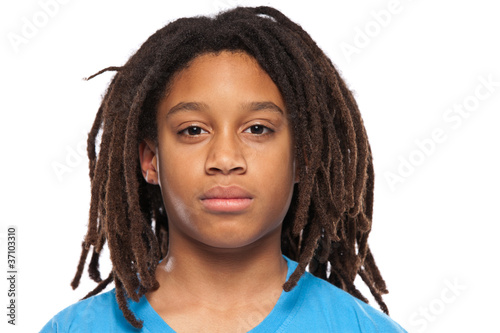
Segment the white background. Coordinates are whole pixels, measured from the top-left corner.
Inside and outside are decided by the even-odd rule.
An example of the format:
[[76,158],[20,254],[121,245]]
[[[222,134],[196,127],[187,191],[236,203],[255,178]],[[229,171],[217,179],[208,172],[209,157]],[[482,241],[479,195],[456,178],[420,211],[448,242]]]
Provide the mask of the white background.
[[[52,16],[45,15],[42,1],[3,1],[0,7],[1,40],[1,175],[0,264],[2,272],[6,272],[6,233],[8,224],[18,227],[18,273],[17,326],[7,325],[7,273],[0,274],[0,330],[10,332],[36,332],[57,312],[81,298],[93,287],[86,276],[79,289],[72,291],[69,285],[74,273],[87,223],[90,198],[87,158],[85,152],[86,134],[90,129],[103,93],[113,74],[108,72],[88,82],[81,80],[107,66],[122,65],[151,34],[175,18],[211,13],[237,5],[273,5],[305,28],[334,62],[354,92],[363,115],[373,152],[376,177],[374,223],[370,244],[391,293],[385,297],[393,318],[411,332],[498,332],[499,297],[498,272],[500,159],[499,154],[500,58],[498,12],[488,0],[462,1],[399,0],[353,1],[303,1],[293,4],[289,1],[70,1],[52,9]],[[447,111],[455,105],[473,110],[463,116]],[[23,26],[36,22],[40,27],[29,35]],[[434,131],[441,131],[441,142],[428,143]],[[401,176],[400,180],[391,186],[386,177],[390,173]],[[388,8],[393,12],[381,24],[377,20]],[[10,41],[13,35],[26,40],[17,46]],[[66,165],[66,172],[57,174],[53,165]],[[350,55],[342,51],[348,44],[358,52]],[[489,89],[481,82],[481,78],[494,82]],[[103,262],[103,276],[107,275],[110,266]],[[420,149],[416,142],[428,142]]]

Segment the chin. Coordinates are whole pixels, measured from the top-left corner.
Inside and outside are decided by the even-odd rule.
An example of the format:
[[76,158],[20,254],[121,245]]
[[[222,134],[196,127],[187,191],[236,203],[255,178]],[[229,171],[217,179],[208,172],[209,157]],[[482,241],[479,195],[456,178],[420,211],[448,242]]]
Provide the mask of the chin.
[[274,241],[281,243],[281,223],[278,227],[268,230],[259,229],[257,230],[248,230],[248,225],[245,226],[245,230],[238,230],[238,228],[218,228],[218,230],[210,235],[206,235],[199,240],[208,247],[215,249],[238,250],[238,249],[242,250],[246,248],[252,248],[256,246],[259,247],[265,244],[269,244],[276,238]]
[[233,250],[242,249],[251,245],[258,242],[258,238],[234,237],[234,233],[233,235],[227,235],[227,237],[224,235],[219,235],[219,237],[207,239],[200,241],[205,245],[210,248],[216,249],[220,249]]

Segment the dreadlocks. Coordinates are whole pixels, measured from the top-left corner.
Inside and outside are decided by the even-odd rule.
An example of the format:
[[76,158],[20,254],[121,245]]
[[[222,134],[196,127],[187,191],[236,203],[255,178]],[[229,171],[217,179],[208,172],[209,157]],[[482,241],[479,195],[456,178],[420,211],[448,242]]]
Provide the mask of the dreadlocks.
[[[374,175],[371,150],[356,101],[330,60],[303,29],[273,7],[238,7],[211,17],[199,17],[178,19],[154,33],[122,67],[107,67],[87,79],[108,71],[117,71],[105,94],[88,137],[88,151],[91,186],[91,199],[88,227],[75,277],[71,284],[74,289],[78,286],[89,252],[93,254],[88,267],[89,276],[100,284],[84,298],[100,293],[112,280],[115,284],[117,301],[127,320],[135,327],[141,327],[143,322],[136,318],[127,305],[127,296],[136,302],[147,292],[159,288],[154,272],[159,260],[165,256],[168,248],[168,228],[167,217],[159,186],[149,184],[143,179],[139,163],[138,146],[142,139],[149,139],[157,143],[156,110],[159,102],[168,90],[174,76],[200,54],[225,51],[243,51],[254,57],[279,88],[287,107],[295,139],[295,152],[300,181],[295,187],[291,205],[282,226],[282,253],[297,262],[298,266],[283,287],[284,291],[291,291],[308,266],[311,273],[337,286],[363,301],[369,302],[354,285],[355,276],[360,276],[383,311],[389,313],[381,295],[388,292],[367,243],[372,221]],[[107,241],[113,268],[109,276],[102,281],[99,269],[99,255]],[[98,159],[96,155],[96,138],[102,133]]]

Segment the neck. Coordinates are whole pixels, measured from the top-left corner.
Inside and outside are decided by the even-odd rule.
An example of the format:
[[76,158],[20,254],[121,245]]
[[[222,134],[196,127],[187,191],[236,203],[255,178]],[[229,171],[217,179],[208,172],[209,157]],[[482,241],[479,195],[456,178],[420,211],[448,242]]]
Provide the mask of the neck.
[[228,304],[234,304],[246,299],[272,294],[281,293],[281,288],[286,279],[287,265],[281,253],[281,230],[277,230],[257,242],[238,249],[224,249],[210,247],[204,244],[188,245],[181,240],[173,238],[169,244],[169,251],[167,255],[159,266],[157,272],[157,278],[160,284],[160,289],[169,293],[176,289],[185,294],[187,290],[192,295],[201,300],[221,302]]

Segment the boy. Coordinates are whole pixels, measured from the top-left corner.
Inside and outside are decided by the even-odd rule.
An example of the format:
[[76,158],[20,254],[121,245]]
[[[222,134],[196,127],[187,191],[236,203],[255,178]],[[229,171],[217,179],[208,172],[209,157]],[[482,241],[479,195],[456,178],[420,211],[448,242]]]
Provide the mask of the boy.
[[[307,33],[277,10],[269,7],[246,8],[239,7],[212,18],[202,17],[179,19],[153,34],[124,66],[104,69],[118,71],[104,98],[89,136],[88,149],[92,194],[89,225],[73,286],[78,286],[88,253],[92,252],[88,275],[99,284],[86,298],[56,315],[41,331],[61,331],[270,332],[405,332],[386,315],[363,302],[368,300],[354,287],[354,278],[359,274],[384,312],[389,313],[381,295],[388,291],[366,243],[371,227],[374,178],[370,147],[356,102],[332,64]],[[99,253],[107,241],[114,270],[102,281],[98,267]],[[95,150],[95,139],[103,131],[98,159]],[[116,283],[114,290],[97,296],[112,280]]]

